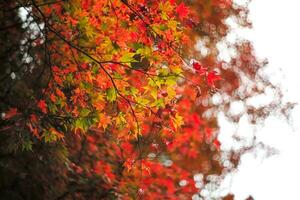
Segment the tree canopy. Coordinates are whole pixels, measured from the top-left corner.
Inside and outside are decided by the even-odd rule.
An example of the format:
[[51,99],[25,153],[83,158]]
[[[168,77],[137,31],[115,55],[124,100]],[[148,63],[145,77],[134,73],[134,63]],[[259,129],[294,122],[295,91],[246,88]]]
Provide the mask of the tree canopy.
[[[257,73],[266,63],[256,58],[251,43],[246,40],[227,45],[236,52],[228,63],[220,59],[218,44],[224,41],[230,29],[225,19],[234,18],[240,26],[251,27],[247,14],[247,8],[239,6],[230,0],[205,0],[186,1],[164,0],[59,0],[55,1],[41,0],[14,0],[1,2],[0,20],[1,68],[0,80],[1,142],[0,153],[1,193],[8,199],[189,199],[201,189],[210,175],[220,176],[236,167],[240,156],[232,151],[225,160],[230,160],[231,166],[224,165],[220,143],[217,137],[218,131],[217,112],[222,111],[232,122],[237,122],[241,116],[229,112],[231,102],[243,102],[255,95],[263,93],[266,87],[277,89]],[[245,105],[245,111],[251,118],[253,123],[267,114],[271,108],[275,108],[277,104],[276,100],[259,109]],[[195,176],[203,182],[202,186],[197,185]],[[218,103],[211,98],[220,98]],[[225,199],[233,199],[229,194]]]

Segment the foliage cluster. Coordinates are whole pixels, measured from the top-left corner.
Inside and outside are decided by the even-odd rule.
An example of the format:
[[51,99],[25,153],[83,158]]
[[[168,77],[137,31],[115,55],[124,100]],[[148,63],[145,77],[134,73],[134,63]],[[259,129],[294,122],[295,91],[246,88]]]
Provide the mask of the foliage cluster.
[[[61,0],[57,1],[39,0],[16,0],[1,2],[1,17],[0,40],[1,47],[0,108],[2,113],[1,130],[0,172],[1,176],[0,191],[8,199],[188,199],[202,188],[195,185],[194,175],[199,172],[203,177],[203,185],[208,182],[206,178],[210,175],[221,175],[234,168],[238,162],[238,155],[231,151],[228,158],[233,164],[225,169],[221,158],[220,143],[217,139],[218,127],[216,113],[221,110],[233,121],[237,121],[240,116],[233,116],[228,112],[231,101],[241,101],[263,92],[269,83],[257,75],[258,70],[265,64],[255,58],[251,44],[245,41],[230,45],[236,51],[236,55],[228,64],[218,58],[219,51],[217,45],[226,36],[230,29],[224,20],[233,16],[241,26],[250,26],[247,17],[247,8],[238,6],[230,0],[197,0],[193,1],[157,0]],[[245,112],[252,116],[254,123],[261,112],[255,112],[254,107],[247,107]],[[201,41],[206,53],[196,50],[193,45]],[[242,88],[242,81],[246,78],[252,83]],[[221,98],[221,103],[215,103],[210,99],[217,96]]]

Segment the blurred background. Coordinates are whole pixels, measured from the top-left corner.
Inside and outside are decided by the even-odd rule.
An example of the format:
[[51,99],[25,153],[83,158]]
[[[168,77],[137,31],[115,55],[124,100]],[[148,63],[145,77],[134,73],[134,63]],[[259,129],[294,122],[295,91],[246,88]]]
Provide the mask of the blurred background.
[[[238,125],[234,125],[226,120],[221,112],[218,117],[221,128],[219,139],[222,145],[221,149],[226,150],[231,148],[236,149],[246,147],[252,142],[254,137],[256,140],[253,148],[242,155],[240,164],[236,171],[232,172],[224,179],[222,187],[218,189],[218,193],[226,193],[230,191],[234,194],[236,200],[241,200],[253,197],[256,200],[280,200],[285,199],[290,200],[299,199],[298,188],[298,182],[300,179],[300,159],[299,155],[300,149],[300,135],[299,131],[300,123],[300,109],[298,103],[300,99],[299,57],[300,33],[299,21],[300,17],[299,6],[300,8],[300,1],[294,0],[279,1],[275,0],[255,0],[251,2],[242,0],[235,0],[236,3],[242,5],[249,4],[250,11],[249,15],[253,25],[253,29],[243,29],[237,26],[234,20],[229,18],[227,22],[232,28],[231,32],[227,37],[228,42],[233,42],[241,38],[248,39],[253,42],[254,49],[258,58],[262,59],[266,58],[268,62],[267,66],[259,72],[264,76],[267,76],[270,81],[282,89],[284,103],[296,103],[294,109],[291,110],[287,118],[275,112],[270,115],[265,121],[254,126],[250,126],[247,119],[242,117]],[[256,108],[270,101],[273,97],[272,91],[266,90],[265,94],[251,99],[252,103]],[[220,57],[225,60],[231,58],[226,50],[222,51],[222,46]],[[239,112],[239,105],[232,106],[232,112]],[[237,142],[234,138],[237,132],[241,139]],[[270,151],[266,151],[266,145]],[[204,196],[207,191],[203,190]]]

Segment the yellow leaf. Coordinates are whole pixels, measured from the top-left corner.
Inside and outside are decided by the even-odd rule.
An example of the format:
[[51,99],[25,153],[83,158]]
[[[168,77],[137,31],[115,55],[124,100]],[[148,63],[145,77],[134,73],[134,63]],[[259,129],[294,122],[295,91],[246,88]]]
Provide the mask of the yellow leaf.
[[177,129],[183,125],[184,123],[182,115],[181,117],[177,112],[174,119],[173,117],[173,119],[175,128]]

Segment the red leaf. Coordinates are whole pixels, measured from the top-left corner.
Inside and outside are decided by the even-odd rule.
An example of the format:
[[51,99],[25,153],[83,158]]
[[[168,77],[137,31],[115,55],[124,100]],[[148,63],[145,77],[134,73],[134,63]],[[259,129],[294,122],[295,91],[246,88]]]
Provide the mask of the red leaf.
[[50,98],[52,102],[56,102],[56,96],[52,93],[50,96]]
[[214,86],[214,82],[218,80],[222,80],[222,79],[218,74],[217,76],[216,71],[212,71],[208,73],[207,77],[207,81],[209,86]]
[[88,10],[89,6],[90,8],[90,2],[91,4],[90,0],[84,0],[81,2],[81,6],[84,10]]
[[169,0],[172,5],[176,4],[175,3],[175,0]]
[[204,130],[206,139],[210,139],[212,137],[213,131],[211,128],[205,128]]
[[203,121],[200,119],[199,115],[194,113],[194,114],[191,115],[191,117],[193,121],[197,127],[201,125],[202,123],[203,125]]
[[195,62],[193,62],[193,67],[195,70],[199,70],[203,67],[199,64],[201,63]]
[[40,138],[40,136],[38,132],[38,129],[34,127],[33,127],[31,123],[28,123],[27,126],[28,126],[31,133],[38,138]]
[[47,105],[45,101],[46,100],[40,100],[38,103],[38,107],[40,108],[42,112],[46,114],[47,112]]
[[4,119],[6,119],[4,120],[9,119],[13,117],[18,114],[17,109],[18,108],[10,108],[5,114]]
[[220,141],[217,139],[216,138],[213,142],[213,143],[218,150],[220,149],[220,145],[221,145]]
[[59,67],[55,66],[53,66],[52,69],[53,72],[60,72],[60,71]]
[[182,19],[188,15],[188,9],[183,2],[180,4],[179,5],[176,9],[176,11],[180,19]]
[[64,98],[65,98],[65,95],[64,94],[60,89],[56,88],[56,93],[59,97]]
[[207,68],[203,67],[199,62],[193,62],[193,67],[196,71],[200,73],[200,75],[202,75],[206,73],[207,72]]
[[31,114],[30,117],[30,121],[33,123],[37,123],[38,121],[38,119],[36,115],[35,114]]

